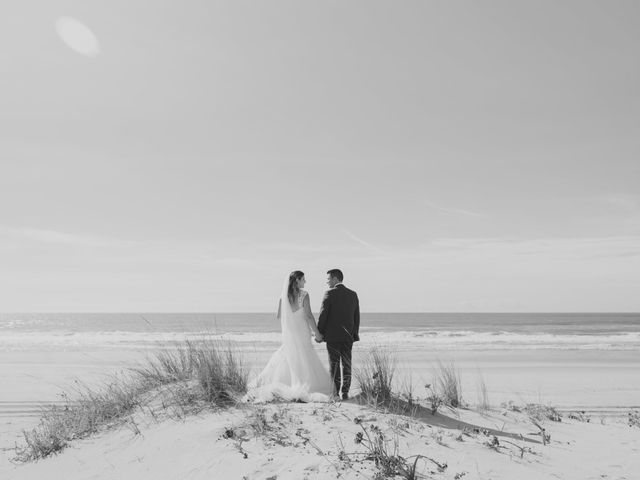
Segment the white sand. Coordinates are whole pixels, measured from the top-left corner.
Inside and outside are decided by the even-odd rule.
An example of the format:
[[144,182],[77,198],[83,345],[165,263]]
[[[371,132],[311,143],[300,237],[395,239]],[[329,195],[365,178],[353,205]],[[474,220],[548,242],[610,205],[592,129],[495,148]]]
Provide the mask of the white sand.
[[[374,424],[381,428],[391,451],[396,440],[400,456],[424,455],[448,467],[440,472],[434,461],[418,461],[418,471],[433,478],[454,479],[457,473],[465,479],[521,480],[566,479],[634,479],[640,477],[640,428],[633,428],[620,423],[586,423],[565,419],[560,423],[547,421],[546,426],[551,435],[551,444],[542,445],[536,428],[520,413],[496,410],[485,415],[469,410],[432,415],[425,413],[414,419],[388,414],[380,414],[351,402],[334,404],[272,404],[198,415],[185,420],[155,419],[148,415],[137,414],[132,422],[85,440],[76,441],[60,455],[35,463],[17,466],[6,463],[0,464],[0,478],[11,480],[39,480],[43,478],[78,479],[268,479],[323,479],[334,478],[355,479],[372,478],[376,470],[373,461],[365,459],[367,450],[363,444],[356,444],[353,439],[362,428],[353,421],[358,416],[367,430]],[[268,425],[257,432],[256,413],[262,411]],[[500,443],[497,451],[486,445],[495,435]],[[235,438],[223,438],[227,429],[233,430]],[[517,445],[527,448],[522,459]],[[349,455],[340,458],[341,449]],[[473,429],[489,429],[479,433]]]
[[[373,413],[353,404],[331,406],[294,404],[268,406],[269,412],[285,409],[301,424],[288,422],[283,434],[298,446],[271,444],[268,439],[252,437],[242,445],[250,457],[243,459],[232,441],[221,438],[225,428],[244,424],[251,411],[236,410],[219,414],[206,414],[180,422],[169,420],[159,423],[143,416],[137,419],[141,434],[134,434],[135,427],[124,427],[76,442],[61,455],[33,464],[16,467],[9,463],[15,443],[20,441],[21,430],[37,425],[39,403],[60,400],[60,391],[72,389],[76,378],[98,384],[144,359],[145,352],[135,350],[91,349],[93,350],[0,352],[0,460],[0,479],[77,478],[246,478],[334,478],[340,431],[347,452],[363,451],[351,441],[358,430],[352,419],[357,415],[371,417]],[[530,402],[556,406],[565,410],[584,409],[593,412],[591,424],[568,421],[551,424],[552,444],[545,447],[533,442],[530,447],[536,452],[520,460],[514,446],[496,453],[482,444],[490,438],[477,434],[460,442],[454,440],[460,433],[453,415],[410,421],[409,431],[400,433],[400,454],[406,457],[419,454],[449,463],[446,471],[434,474],[434,478],[453,478],[457,472],[466,472],[464,479],[625,478],[640,478],[640,429],[626,426],[624,417],[630,408],[640,409],[640,360],[635,352],[591,351],[468,351],[434,352],[397,348],[399,380],[412,375],[417,395],[425,396],[424,383],[430,383],[436,360],[454,360],[462,375],[464,399],[472,406],[478,402],[477,384],[481,376],[485,380],[492,405],[497,408],[501,402],[511,400],[520,405]],[[485,417],[471,411],[460,411],[461,419],[477,427],[489,427],[511,433],[530,433],[536,430],[524,417],[510,412],[505,416],[498,410]],[[253,369],[259,369],[270,355],[270,349],[249,349],[244,352]],[[365,476],[344,465],[338,468],[344,478],[372,478],[373,466],[366,462],[359,464]],[[295,435],[297,428],[308,430],[307,436],[327,455],[318,455],[316,448],[300,444],[301,438]],[[356,367],[366,353],[365,345],[356,345],[354,361]],[[383,428],[394,417],[381,415],[377,423]],[[436,442],[438,427],[442,429],[445,447]],[[314,409],[329,412],[330,420],[322,421],[323,413],[312,415]],[[320,345],[317,352],[325,356]]]

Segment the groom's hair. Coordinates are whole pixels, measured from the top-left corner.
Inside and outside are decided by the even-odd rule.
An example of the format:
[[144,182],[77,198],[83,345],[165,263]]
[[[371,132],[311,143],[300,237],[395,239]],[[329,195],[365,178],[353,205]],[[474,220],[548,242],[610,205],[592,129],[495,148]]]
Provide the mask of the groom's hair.
[[344,276],[341,270],[337,269],[332,269],[328,271],[327,274],[338,279],[339,282],[342,282],[344,278]]

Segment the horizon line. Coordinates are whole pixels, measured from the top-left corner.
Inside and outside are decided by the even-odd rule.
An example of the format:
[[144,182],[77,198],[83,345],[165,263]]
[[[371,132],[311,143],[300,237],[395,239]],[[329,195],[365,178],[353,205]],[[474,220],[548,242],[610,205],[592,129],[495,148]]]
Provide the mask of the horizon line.
[[[249,311],[48,311],[0,312],[0,315],[24,315],[47,314],[55,314],[59,315],[68,314],[78,315],[87,314],[107,314],[120,315],[124,314],[133,315],[156,314],[188,314],[192,315],[201,314],[211,315],[226,314],[272,314],[272,311],[256,310]],[[613,314],[640,315],[640,311],[592,311],[564,310],[552,311],[548,310],[522,311],[486,311],[481,311],[361,311],[360,314]]]

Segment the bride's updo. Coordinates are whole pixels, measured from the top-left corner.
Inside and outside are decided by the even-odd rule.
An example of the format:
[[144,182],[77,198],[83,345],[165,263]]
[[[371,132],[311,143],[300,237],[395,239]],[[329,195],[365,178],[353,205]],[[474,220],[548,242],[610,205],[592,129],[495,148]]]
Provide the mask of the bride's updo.
[[287,294],[290,304],[294,305],[299,294],[300,289],[299,289],[297,281],[305,276],[302,271],[293,271],[289,276],[288,286],[287,290]]

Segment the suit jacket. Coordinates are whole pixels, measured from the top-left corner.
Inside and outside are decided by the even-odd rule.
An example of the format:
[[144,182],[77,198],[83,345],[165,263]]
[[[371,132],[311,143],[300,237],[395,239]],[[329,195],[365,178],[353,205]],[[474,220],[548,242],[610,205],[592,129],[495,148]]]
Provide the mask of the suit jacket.
[[319,316],[318,325],[318,329],[327,343],[338,342],[351,342],[359,341],[359,328],[360,320],[359,301],[356,292],[349,289],[341,284],[339,284],[326,292],[323,299]]

